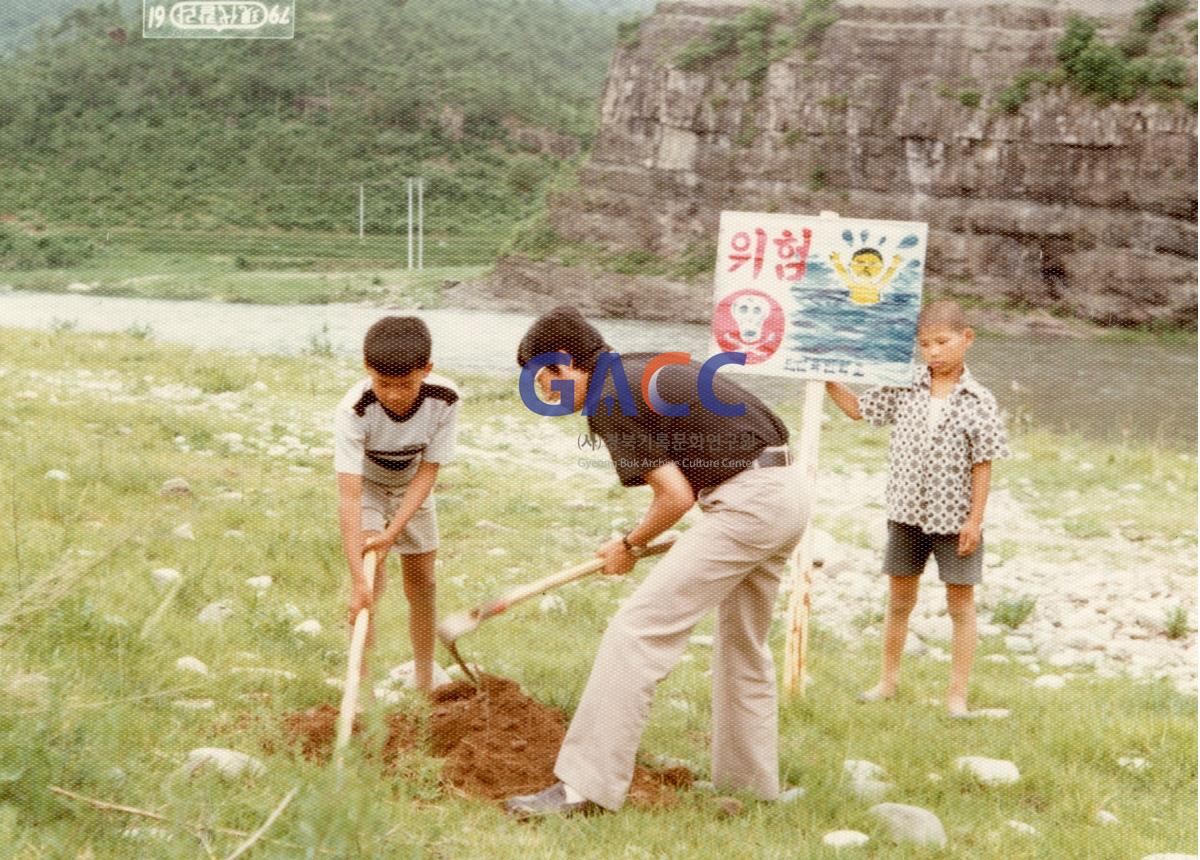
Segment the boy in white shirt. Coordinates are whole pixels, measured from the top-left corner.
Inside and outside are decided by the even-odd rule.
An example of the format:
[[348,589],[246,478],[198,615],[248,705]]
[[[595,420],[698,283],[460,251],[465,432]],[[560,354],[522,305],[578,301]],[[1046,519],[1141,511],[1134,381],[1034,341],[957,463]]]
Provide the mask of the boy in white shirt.
[[[368,378],[353,385],[337,406],[334,421],[335,449],[340,530],[351,577],[350,623],[362,607],[373,607],[386,588],[386,559],[393,545],[401,557],[405,593],[410,609],[409,626],[414,658],[416,687],[423,692],[431,690],[435,623],[435,564],[438,534],[434,489],[440,465],[452,458],[455,442],[458,394],[452,381],[431,374],[431,336],[424,322],[415,317],[386,317],[373,324],[364,338],[364,363]],[[374,550],[378,557],[373,591],[367,587],[362,564],[365,553]],[[374,611],[366,642],[374,642]]]

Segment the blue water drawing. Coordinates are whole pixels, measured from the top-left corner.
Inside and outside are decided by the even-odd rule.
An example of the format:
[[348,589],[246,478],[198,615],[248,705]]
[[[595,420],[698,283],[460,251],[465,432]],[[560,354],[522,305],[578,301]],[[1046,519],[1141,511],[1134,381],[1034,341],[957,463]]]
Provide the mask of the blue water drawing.
[[[868,306],[851,303],[847,288],[827,261],[814,254],[809,260],[805,277],[789,289],[795,302],[787,345],[791,351],[816,359],[828,359],[872,366],[873,376],[881,382],[904,384],[910,377],[914,351],[916,320],[920,305],[922,281],[922,261],[918,258],[906,261],[883,290],[877,303]],[[910,248],[918,243],[914,235],[899,241],[898,247]],[[841,237],[853,246],[854,235],[847,229]]]

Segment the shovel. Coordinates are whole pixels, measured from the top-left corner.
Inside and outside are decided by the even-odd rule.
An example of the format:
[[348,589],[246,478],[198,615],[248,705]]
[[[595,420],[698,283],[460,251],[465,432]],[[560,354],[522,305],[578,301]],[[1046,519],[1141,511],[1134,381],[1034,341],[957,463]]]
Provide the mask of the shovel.
[[[502,613],[511,607],[530,598],[603,570],[605,563],[603,559],[596,558],[530,583],[513,587],[499,596],[472,609],[447,616],[437,626],[438,638],[451,654],[464,672],[477,685],[478,679],[458,653],[456,642],[460,637],[473,631],[484,621]],[[665,553],[675,542],[676,534],[669,533],[644,548],[641,558]]]
[[[338,765],[342,761],[340,753],[349,742],[352,729],[361,678],[362,660],[369,626],[370,610],[364,606],[356,615],[353,628],[346,679],[336,730],[335,750],[338,754]],[[363,575],[369,591],[373,593],[377,556],[372,550],[363,557]]]

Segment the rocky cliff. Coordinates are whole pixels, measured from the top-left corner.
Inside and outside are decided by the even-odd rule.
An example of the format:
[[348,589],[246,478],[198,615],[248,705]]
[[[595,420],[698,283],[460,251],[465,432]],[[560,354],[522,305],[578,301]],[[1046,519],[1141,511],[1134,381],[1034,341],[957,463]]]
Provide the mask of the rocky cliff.
[[[603,97],[601,129],[576,188],[551,198],[549,224],[563,238],[618,251],[639,249],[670,260],[713,244],[721,209],[814,213],[827,208],[848,216],[929,221],[928,290],[1055,310],[1107,324],[1139,324],[1158,320],[1193,326],[1196,319],[1197,182],[1195,109],[1144,97],[1102,106],[1067,87],[1035,85],[1014,113],[996,109],[996,97],[1023,69],[1052,69],[1068,13],[1058,8],[993,5],[838,5],[835,21],[814,40],[772,60],[758,86],[732,73],[733,61],[719,59],[688,71],[675,62],[683,46],[745,10],[742,4],[712,1],[661,3],[613,58]],[[706,315],[708,294],[697,286],[698,318]],[[1117,34],[1129,18],[1105,18],[1105,28]],[[1187,48],[1189,74],[1195,79],[1194,49]],[[1196,33],[1181,28],[1190,47]]]

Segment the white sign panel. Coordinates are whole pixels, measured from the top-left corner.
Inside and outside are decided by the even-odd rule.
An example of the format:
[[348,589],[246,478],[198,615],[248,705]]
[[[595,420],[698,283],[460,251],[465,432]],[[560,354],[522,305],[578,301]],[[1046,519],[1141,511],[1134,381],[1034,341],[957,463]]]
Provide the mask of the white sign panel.
[[920,310],[927,237],[926,223],[743,212],[722,212],[715,278],[712,351],[741,351],[748,355],[743,371],[766,375],[892,385],[907,384],[911,378],[917,316]]
[[256,39],[290,39],[294,37],[295,0],[143,0],[143,38]]

